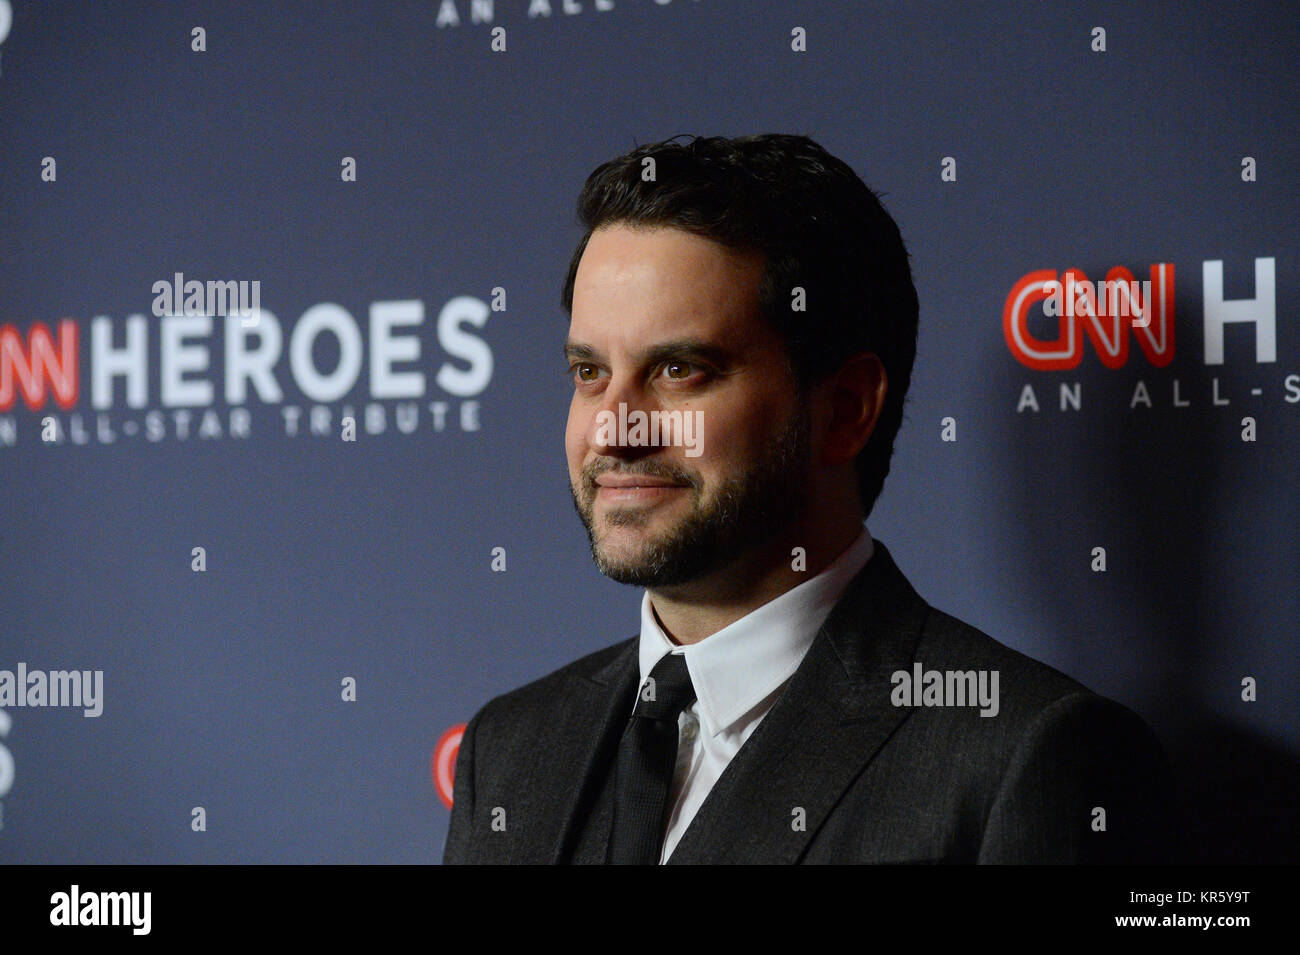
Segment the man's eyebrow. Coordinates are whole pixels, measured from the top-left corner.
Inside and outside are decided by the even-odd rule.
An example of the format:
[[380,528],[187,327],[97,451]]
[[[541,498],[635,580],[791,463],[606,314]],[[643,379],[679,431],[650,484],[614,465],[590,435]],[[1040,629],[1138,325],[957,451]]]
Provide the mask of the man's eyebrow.
[[[674,340],[653,345],[639,353],[638,357],[641,363],[652,365],[674,360],[694,360],[719,365],[729,364],[732,352],[723,346],[699,339],[690,338]],[[587,345],[567,340],[564,346],[564,356],[571,361],[585,361],[600,362],[603,357],[598,351]]]
[[571,361],[598,361],[600,357],[596,351],[589,346],[571,341],[566,341],[563,348],[564,357]]

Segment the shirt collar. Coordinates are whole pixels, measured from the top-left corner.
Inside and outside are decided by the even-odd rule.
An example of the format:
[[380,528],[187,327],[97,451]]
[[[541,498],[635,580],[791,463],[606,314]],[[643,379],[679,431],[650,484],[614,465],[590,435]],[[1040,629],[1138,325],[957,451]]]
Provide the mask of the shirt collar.
[[640,676],[642,684],[663,656],[673,651],[683,655],[698,699],[698,710],[703,728],[713,736],[724,731],[785,683],[795,672],[823,623],[853,577],[868,563],[875,549],[865,522],[859,536],[839,557],[816,576],[800,584],[694,645],[678,646],[667,637],[654,614],[649,591],[643,593],[639,647]]

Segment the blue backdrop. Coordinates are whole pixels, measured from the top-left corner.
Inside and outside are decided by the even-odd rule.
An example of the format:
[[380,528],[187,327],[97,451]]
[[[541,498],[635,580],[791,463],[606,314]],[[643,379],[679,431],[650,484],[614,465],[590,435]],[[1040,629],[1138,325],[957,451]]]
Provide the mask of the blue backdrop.
[[[9,862],[426,862],[440,859],[449,815],[435,786],[437,742],[490,698],[637,631],[639,594],[597,574],[569,498],[562,437],[568,400],[559,291],[579,231],[572,204],[589,171],[632,146],[678,134],[806,133],[855,167],[901,224],[921,301],[919,357],[892,473],[869,524],[925,599],[1137,710],[1167,746],[1191,811],[1189,846],[1208,861],[1295,860],[1300,854],[1299,506],[1300,329],[1297,319],[1297,17],[1286,2],[1202,10],[1188,4],[760,2],[733,0],[97,4],[0,0],[0,671],[99,671],[102,709],[0,702],[0,859]],[[1139,280],[1172,265],[1161,366],[1132,340],[1126,362],[1110,368],[1096,326],[1062,348],[1073,368],[1035,368],[1003,328],[1009,318],[1042,344],[1066,326],[1037,306],[1015,313],[1011,292],[1030,273],[1127,269]],[[258,282],[260,312],[243,317],[155,316],[155,283],[185,280]]]

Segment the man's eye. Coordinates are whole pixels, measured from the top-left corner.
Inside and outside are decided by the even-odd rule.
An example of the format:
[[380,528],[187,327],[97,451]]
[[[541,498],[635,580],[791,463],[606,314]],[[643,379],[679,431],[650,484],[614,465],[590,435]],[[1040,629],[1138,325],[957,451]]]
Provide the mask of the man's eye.
[[598,375],[598,371],[595,366],[589,363],[577,363],[571,367],[571,372],[577,381],[584,382],[590,382],[595,380]]
[[686,362],[676,361],[667,363],[664,368],[667,378],[680,380],[690,377],[695,369],[694,366]]

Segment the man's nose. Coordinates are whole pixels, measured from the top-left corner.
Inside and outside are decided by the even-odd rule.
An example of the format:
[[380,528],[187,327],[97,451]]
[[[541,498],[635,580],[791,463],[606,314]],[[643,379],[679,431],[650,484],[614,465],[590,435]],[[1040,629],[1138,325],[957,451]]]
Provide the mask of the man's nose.
[[598,455],[629,459],[643,456],[656,450],[650,441],[634,441],[635,435],[628,434],[639,419],[646,423],[640,430],[649,438],[650,412],[658,407],[644,390],[628,379],[616,380],[612,378],[603,393],[600,405],[593,414],[588,427],[587,437],[590,448]]

